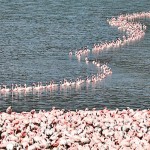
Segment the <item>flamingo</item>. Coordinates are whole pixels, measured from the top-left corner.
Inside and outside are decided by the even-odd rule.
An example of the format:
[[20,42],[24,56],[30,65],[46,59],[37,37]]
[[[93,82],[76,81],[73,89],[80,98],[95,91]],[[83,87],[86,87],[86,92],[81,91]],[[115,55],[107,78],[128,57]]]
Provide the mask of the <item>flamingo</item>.
[[61,80],[60,82],[60,87],[65,87],[65,82],[64,84]]
[[18,85],[16,84],[14,85],[13,83],[11,86],[11,92],[18,92]]
[[87,83],[90,83],[91,81],[92,80],[87,77],[86,80]]
[[17,85],[17,91],[20,92],[24,90],[24,88],[23,86],[22,88],[20,83],[18,87]]
[[71,57],[73,53],[72,52],[71,50],[69,53],[69,54]]
[[32,87],[27,87],[26,83],[25,85],[24,83],[24,91],[27,91],[25,92],[30,91],[32,90]]
[[57,87],[59,85],[55,83],[54,82],[54,81],[52,79],[51,87]]
[[70,85],[73,86],[77,83],[74,81],[73,82],[71,78],[70,83]]
[[33,84],[33,90],[40,90],[42,88],[40,84],[40,82],[38,82],[37,85],[34,83]]
[[2,89],[1,87],[0,92],[9,92],[10,91],[9,87],[8,89],[6,85],[2,85]]

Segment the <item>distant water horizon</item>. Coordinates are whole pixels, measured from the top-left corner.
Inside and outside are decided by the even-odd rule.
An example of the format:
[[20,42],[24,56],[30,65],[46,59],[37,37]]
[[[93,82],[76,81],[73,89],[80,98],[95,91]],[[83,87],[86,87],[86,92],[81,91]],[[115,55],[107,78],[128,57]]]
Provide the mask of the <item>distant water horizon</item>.
[[[82,47],[87,46],[91,50],[95,42],[96,43],[115,40],[120,37],[122,37],[123,33],[112,27],[107,23],[107,19],[118,16],[121,14],[131,14],[135,12],[146,12],[150,11],[149,6],[150,2],[147,0],[142,1],[138,0],[133,2],[127,0],[125,4],[123,0],[109,1],[99,0],[91,1],[87,0],[79,1],[38,1],[24,1],[20,0],[8,1],[0,2],[0,73],[0,84],[5,84],[11,86],[11,84],[27,84],[28,86],[38,82],[45,83],[53,80],[57,83],[65,78],[69,80],[79,77],[85,77],[96,73],[98,68],[85,64],[84,58],[81,58],[80,63],[75,57],[69,58],[68,54],[71,49],[73,52]],[[58,89],[50,91],[22,94],[0,94],[0,111],[5,111],[6,108],[11,105],[14,111],[20,112],[23,111],[29,111],[32,109],[40,110],[41,109],[49,110],[54,106],[61,109],[62,108],[70,110],[92,108],[102,109],[105,107],[112,109],[118,108],[121,109],[128,107],[135,109],[150,109],[150,19],[146,18],[136,20],[147,26],[146,33],[143,39],[139,41],[114,50],[104,51],[98,55],[90,54],[90,59],[96,59],[108,64],[113,73],[100,82],[93,84],[92,83],[88,86],[84,85],[79,88],[74,88],[62,90]]]

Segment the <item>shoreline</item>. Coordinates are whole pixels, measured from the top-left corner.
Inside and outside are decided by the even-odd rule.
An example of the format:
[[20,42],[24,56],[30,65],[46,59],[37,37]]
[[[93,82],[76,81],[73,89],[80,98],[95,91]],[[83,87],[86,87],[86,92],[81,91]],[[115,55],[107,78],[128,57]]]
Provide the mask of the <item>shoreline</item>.
[[102,110],[97,110],[93,108],[93,110],[87,110],[67,111],[53,108],[49,111],[41,110],[37,112],[34,109],[29,112],[20,112],[22,113],[13,112],[11,106],[7,108],[6,112],[0,112],[0,149],[7,149],[11,150],[16,149],[21,150],[25,149],[32,150],[45,149],[78,150],[82,149],[87,150],[93,149],[92,150],[110,149],[113,150],[119,149],[126,150],[131,149],[148,150],[150,146],[150,109],[138,110],[134,110],[129,108],[121,110],[118,109],[114,110],[110,110],[106,108]]

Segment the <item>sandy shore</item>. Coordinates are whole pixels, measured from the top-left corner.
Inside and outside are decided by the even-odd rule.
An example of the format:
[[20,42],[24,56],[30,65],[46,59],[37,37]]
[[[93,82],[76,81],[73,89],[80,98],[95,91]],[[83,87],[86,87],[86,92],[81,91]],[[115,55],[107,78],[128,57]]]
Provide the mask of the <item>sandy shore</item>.
[[133,149],[140,150],[150,150],[150,110],[134,110],[129,108],[122,110],[110,110],[106,109],[100,110],[87,110],[69,111],[61,110],[53,108],[52,110],[48,111],[40,110],[42,111],[37,112],[33,110],[29,112],[25,112],[19,113],[13,112],[10,106],[6,111],[0,113],[0,149],[4,149],[11,150],[16,149],[21,150],[25,149],[32,150],[48,149],[71,150],[125,150]]

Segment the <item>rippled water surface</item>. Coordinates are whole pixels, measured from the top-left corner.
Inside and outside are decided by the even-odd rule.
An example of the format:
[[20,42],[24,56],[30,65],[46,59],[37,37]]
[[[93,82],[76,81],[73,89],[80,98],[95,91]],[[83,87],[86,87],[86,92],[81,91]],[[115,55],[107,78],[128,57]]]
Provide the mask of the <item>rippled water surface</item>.
[[[92,66],[85,64],[84,58],[81,58],[80,62],[73,56],[71,60],[68,55],[69,51],[78,49],[86,45],[91,49],[94,43],[110,41],[122,36],[122,34],[115,28],[110,27],[107,23],[106,19],[123,14],[145,11],[149,11],[150,1],[146,0],[141,1],[139,0],[133,1],[127,0],[125,4],[123,0],[86,0],[80,1],[60,0],[56,1],[38,0],[37,1],[31,0],[6,0],[4,1],[0,1],[0,83],[11,85],[11,83],[32,85],[33,82],[41,82],[45,83],[48,81],[53,80],[57,82],[64,79],[74,79],[78,77],[85,77],[97,72],[97,68],[93,68]],[[53,106],[58,108],[73,109],[78,109],[91,108],[95,107],[100,109],[106,106],[111,109],[118,108],[122,109],[123,108],[130,107],[135,109],[139,108],[141,109],[150,108],[150,19],[141,19],[140,21],[147,26],[145,37],[140,41],[123,47],[119,49],[105,51],[98,55],[91,55],[91,58],[96,58],[101,61],[108,63],[108,66],[112,68],[113,74],[102,81],[95,84],[83,85],[77,88],[57,89],[50,91],[44,91],[35,93],[19,94],[0,94],[0,110],[3,111],[10,105],[12,105],[15,111],[28,111],[32,109],[44,109],[48,110]]]

